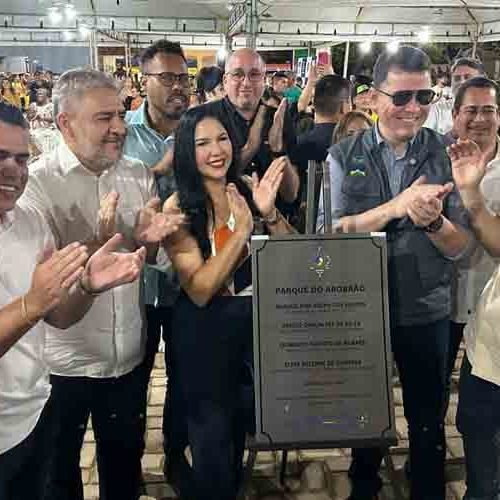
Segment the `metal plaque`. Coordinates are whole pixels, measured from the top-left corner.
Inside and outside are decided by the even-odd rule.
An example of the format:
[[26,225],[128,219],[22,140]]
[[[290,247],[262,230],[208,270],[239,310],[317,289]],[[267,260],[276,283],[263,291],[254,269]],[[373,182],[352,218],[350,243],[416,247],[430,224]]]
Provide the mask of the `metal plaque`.
[[253,298],[256,427],[256,448],[276,449],[391,445],[396,443],[395,419],[392,398],[392,364],[389,327],[386,241],[383,232],[369,235],[297,235],[281,237],[255,236],[252,240]]

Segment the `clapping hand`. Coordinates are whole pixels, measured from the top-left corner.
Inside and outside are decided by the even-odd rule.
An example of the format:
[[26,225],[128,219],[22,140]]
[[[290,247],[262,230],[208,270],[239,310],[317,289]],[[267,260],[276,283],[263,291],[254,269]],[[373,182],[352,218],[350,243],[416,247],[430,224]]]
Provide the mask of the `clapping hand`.
[[162,206],[160,198],[152,198],[138,213],[134,230],[134,238],[138,245],[148,245],[160,243],[165,238],[178,230],[179,226],[185,222],[185,216],[179,210],[167,209],[161,210]]
[[33,274],[30,289],[25,297],[27,309],[30,317],[38,319],[44,317],[47,313],[60,304],[67,294],[68,290],[73,286],[84,272],[84,265],[88,258],[87,247],[75,241],[57,252],[52,249],[46,250],[42,256]]
[[99,245],[101,245],[108,241],[116,232],[116,220],[117,206],[119,198],[119,194],[115,191],[111,191],[102,198],[100,204],[100,208],[98,212],[97,231],[97,241]]
[[453,189],[453,185],[449,182],[446,192],[442,192],[436,196],[427,193],[423,193],[416,196],[410,204],[407,211],[407,215],[417,227],[427,227],[441,215],[443,208],[443,198]]
[[[392,218],[402,218],[406,216],[410,216],[409,211],[413,214],[421,212],[418,207],[429,204],[436,205],[435,209],[430,209],[429,213],[438,208],[437,204],[429,201],[433,199],[440,200],[441,214],[442,206],[442,201],[447,194],[453,190],[453,183],[447,183],[446,185],[434,184],[427,184],[425,176],[421,176],[410,186],[393,199],[390,203],[392,211]],[[435,220],[439,214],[433,219]]]
[[485,156],[481,151],[479,147],[474,141],[468,140],[463,140],[459,139],[456,143],[449,146],[447,150],[451,160],[453,177],[458,190],[462,192],[470,190],[473,191],[478,190],[481,181],[485,174],[487,162]]
[[128,253],[117,252],[123,243],[123,237],[119,234],[115,234],[98,250],[94,253],[87,263],[81,278],[84,289],[93,293],[99,293],[118,286],[135,281],[138,277],[144,264],[146,255],[146,249],[142,247],[134,252]]
[[284,141],[283,137],[285,114],[286,114],[287,102],[286,98],[283,98],[279,106],[274,115],[273,124],[269,132],[268,139],[269,146],[272,152],[282,152],[284,147]]
[[242,165],[244,166],[248,165],[260,147],[262,139],[262,132],[264,125],[267,112],[267,107],[263,105],[260,105],[249,131],[248,138],[246,143],[241,150],[240,154]]
[[277,193],[284,175],[284,170],[288,163],[289,159],[285,156],[273,161],[260,181],[256,172],[252,173],[252,188],[253,200],[257,209],[264,218],[269,218],[275,209],[275,202]]
[[235,221],[235,232],[242,234],[243,238],[248,239],[253,229],[253,219],[251,211],[244,197],[239,192],[237,188],[234,184],[231,183],[226,186],[226,191],[230,210],[234,217]]

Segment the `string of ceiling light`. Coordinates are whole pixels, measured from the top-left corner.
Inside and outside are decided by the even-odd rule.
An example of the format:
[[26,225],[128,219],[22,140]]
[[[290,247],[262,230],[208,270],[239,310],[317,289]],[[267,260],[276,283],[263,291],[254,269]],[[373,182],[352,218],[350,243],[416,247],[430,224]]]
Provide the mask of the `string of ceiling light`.
[[[51,6],[47,10],[47,15],[52,26],[60,25],[64,22],[71,24],[77,19],[78,13],[74,5],[69,1],[53,1]],[[81,37],[86,38],[90,35],[91,29],[86,25],[76,22]],[[74,33],[68,30],[63,32],[63,37],[65,41],[72,41],[74,38]]]
[[[75,7],[70,0],[65,1],[53,1],[51,6],[47,10],[48,17],[52,25],[58,25],[65,21],[71,23],[76,20],[78,13]],[[419,43],[426,44],[431,41],[431,32],[428,26],[424,26],[417,36]],[[359,44],[359,49],[362,54],[369,54],[372,50],[372,43],[369,39]],[[386,49],[393,53],[397,51],[400,44],[399,40],[395,39],[387,42]],[[92,29],[85,25],[81,24],[78,27],[81,37],[86,38],[90,35]],[[226,56],[227,52],[224,42],[219,50],[218,56],[221,60]],[[73,33],[67,31],[63,33],[65,40],[69,41],[73,39]],[[229,11],[233,9],[236,0],[229,0],[227,6]],[[120,5],[120,0],[116,0],[117,5]]]

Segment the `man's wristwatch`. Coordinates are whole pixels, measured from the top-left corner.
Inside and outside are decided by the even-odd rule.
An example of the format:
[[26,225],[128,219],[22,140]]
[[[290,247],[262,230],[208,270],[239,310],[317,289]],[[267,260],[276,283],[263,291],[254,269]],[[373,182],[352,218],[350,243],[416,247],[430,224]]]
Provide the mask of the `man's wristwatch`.
[[428,233],[435,233],[439,231],[442,227],[444,223],[444,218],[441,214],[437,219],[432,222],[427,226],[422,228],[424,231]]

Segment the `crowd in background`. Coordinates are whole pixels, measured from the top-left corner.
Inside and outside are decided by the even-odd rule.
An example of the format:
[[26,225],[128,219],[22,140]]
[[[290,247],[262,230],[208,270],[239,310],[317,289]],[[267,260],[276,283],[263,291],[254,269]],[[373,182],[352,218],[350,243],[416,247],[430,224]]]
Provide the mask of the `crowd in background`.
[[[6,73],[0,74],[1,102],[11,104],[21,109],[25,114],[35,132],[32,136],[32,159],[36,158],[43,152],[47,152],[54,147],[56,134],[51,99],[53,86],[60,76],[49,71],[36,71],[35,73],[13,74]],[[311,63],[306,79],[296,75],[293,71],[278,71],[266,74],[266,86],[262,100],[266,105],[277,108],[283,99],[286,99],[298,135],[308,132],[314,127],[314,86],[320,77],[334,72],[333,67]],[[202,67],[195,77],[190,75],[190,106],[195,106],[216,99],[224,98],[223,72],[220,66]],[[142,104],[146,96],[145,76],[138,72],[127,71],[122,62],[118,61],[113,76],[120,83],[120,95],[126,111],[136,111]],[[364,75],[350,75],[352,108],[368,115],[372,121],[376,119],[376,115],[370,107],[370,90],[372,82],[371,78]],[[441,69],[432,73],[433,82],[437,100],[447,101],[452,98],[450,83],[450,75]],[[55,133],[48,133],[39,129],[51,130]]]

